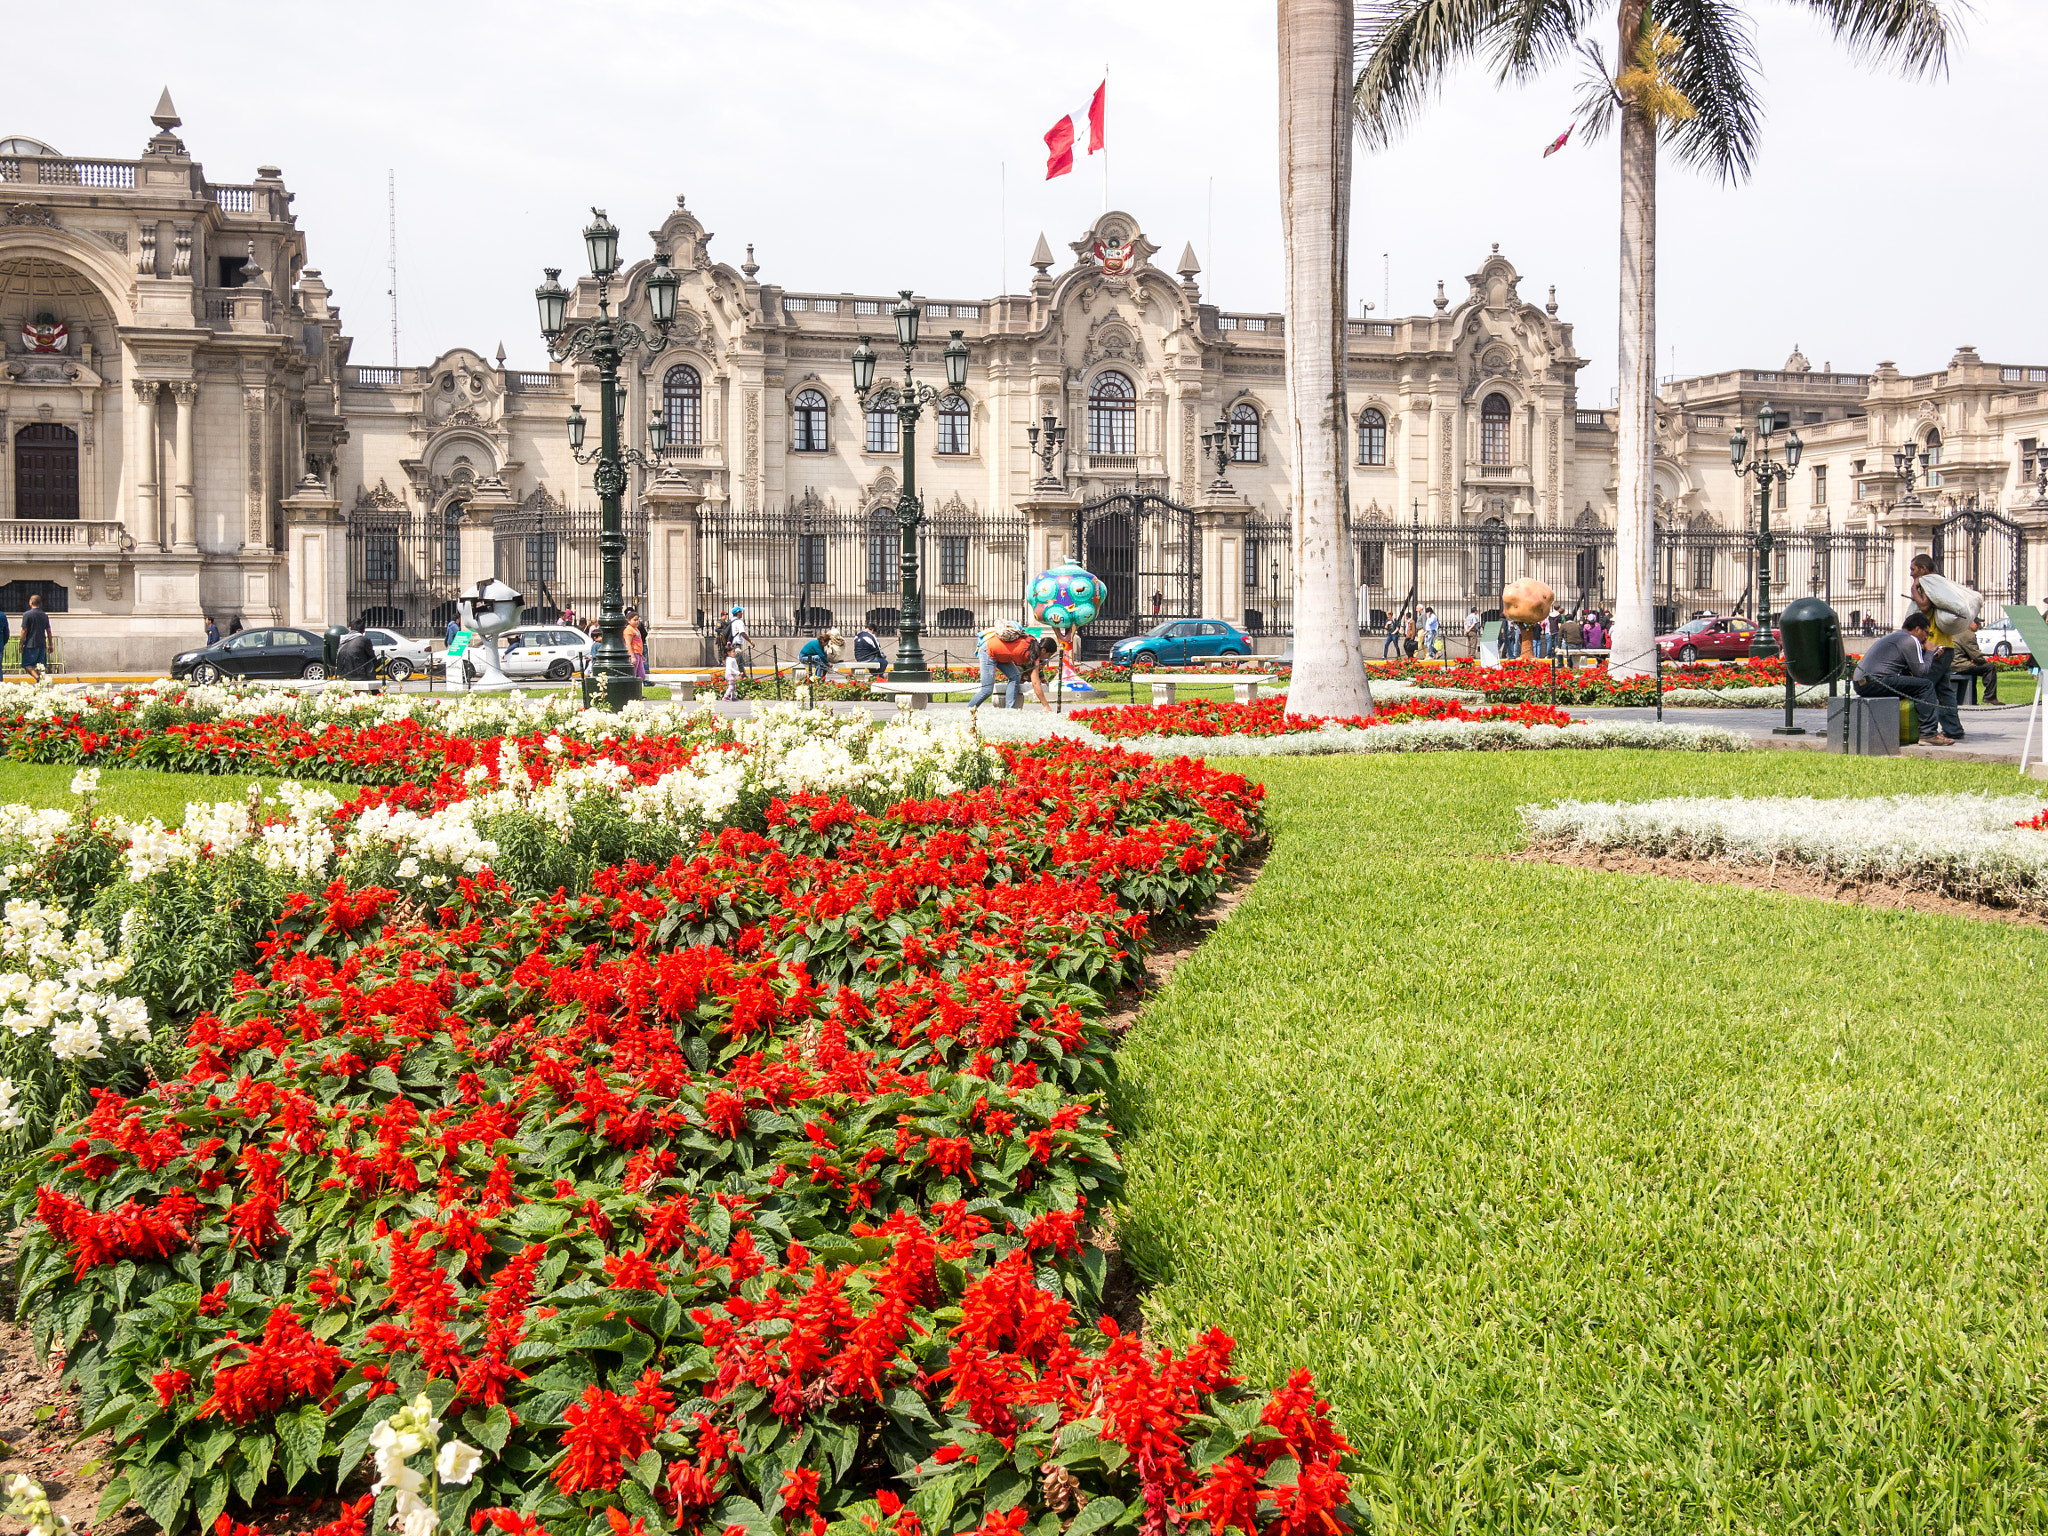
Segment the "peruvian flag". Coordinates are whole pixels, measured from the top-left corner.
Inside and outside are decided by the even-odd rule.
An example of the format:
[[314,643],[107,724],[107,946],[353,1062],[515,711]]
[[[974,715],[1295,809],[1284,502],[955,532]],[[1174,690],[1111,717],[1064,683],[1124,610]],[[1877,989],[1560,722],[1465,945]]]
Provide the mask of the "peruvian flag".
[[1546,158],[1564,148],[1576,126],[1575,121],[1543,151],[1542,158]]
[[1075,150],[1083,148],[1090,155],[1105,148],[1105,114],[1106,80],[1095,87],[1085,106],[1058,120],[1044,136],[1048,151],[1047,180],[1073,171]]

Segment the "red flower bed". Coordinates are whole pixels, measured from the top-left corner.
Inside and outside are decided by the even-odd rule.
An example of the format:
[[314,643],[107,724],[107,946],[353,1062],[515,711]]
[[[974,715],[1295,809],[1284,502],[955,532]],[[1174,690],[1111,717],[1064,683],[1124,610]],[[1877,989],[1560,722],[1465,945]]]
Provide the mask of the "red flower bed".
[[[521,902],[487,872],[429,914],[375,888],[295,898],[228,1008],[190,1024],[178,1075],[132,1100],[104,1095],[16,1192],[44,1215],[20,1248],[21,1302],[40,1339],[62,1341],[93,1432],[113,1434],[123,1494],[169,1531],[190,1515],[245,1536],[227,1506],[349,1479],[378,1423],[422,1390],[486,1464],[469,1486],[442,1490],[442,1518],[529,1535],[642,1529],[823,1536],[833,1520],[894,1536],[1050,1531],[1082,1504],[1153,1536],[1199,1521],[1277,1536],[1329,1536],[1355,1523],[1343,1441],[1304,1371],[1270,1394],[1245,1390],[1221,1332],[1176,1349],[1139,1341],[1102,1316],[1103,1255],[1081,1236],[1122,1177],[1098,1095],[1114,1075],[1104,1001],[1138,969],[1147,913],[1198,906],[1260,825],[1260,787],[1193,763],[1057,744],[1010,748],[1001,785],[873,815],[819,796],[775,803],[764,834],[728,829],[667,866],[608,870],[590,895]],[[373,1512],[351,1504],[335,1527],[383,1529],[391,1490]]]
[[1163,706],[1115,705],[1075,711],[1073,716],[1100,734],[1117,740],[1153,736],[1223,737],[1236,735],[1262,737],[1312,733],[1330,724],[1359,729],[1417,720],[1504,721],[1525,726],[1570,724],[1571,718],[1565,711],[1544,705],[1470,706],[1452,700],[1418,699],[1380,707],[1373,716],[1328,717],[1285,714],[1285,699],[1273,698],[1250,703],[1192,700]]

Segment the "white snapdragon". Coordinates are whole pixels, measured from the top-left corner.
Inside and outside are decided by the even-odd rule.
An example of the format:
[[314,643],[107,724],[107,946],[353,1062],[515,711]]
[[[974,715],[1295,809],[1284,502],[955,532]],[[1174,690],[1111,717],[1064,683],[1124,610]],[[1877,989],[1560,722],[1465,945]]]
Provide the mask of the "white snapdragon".
[[47,1033],[51,1054],[64,1061],[100,1059],[107,1039],[126,1044],[149,1038],[147,1005],[114,989],[130,967],[125,955],[110,953],[102,936],[90,927],[70,932],[70,920],[63,910],[28,899],[7,902],[0,937],[0,1027],[19,1041]]
[[[440,1442],[440,1421],[428,1396],[421,1394],[371,1430],[369,1442],[377,1475],[370,1492],[378,1494],[389,1488],[393,1493],[393,1514],[389,1525],[406,1536],[432,1536],[441,1523],[437,1508],[440,1484],[467,1485],[483,1464],[481,1451],[455,1439]],[[432,1487],[424,1473],[408,1463],[421,1452],[437,1452],[431,1465]]]
[[21,1128],[27,1123],[16,1098],[18,1090],[12,1078],[0,1078],[0,1130],[13,1131]]
[[39,1483],[24,1474],[18,1474],[7,1480],[4,1489],[7,1498],[5,1513],[8,1518],[22,1522],[27,1527],[24,1536],[59,1536],[70,1529],[72,1523],[69,1517],[55,1512],[45,1491]]

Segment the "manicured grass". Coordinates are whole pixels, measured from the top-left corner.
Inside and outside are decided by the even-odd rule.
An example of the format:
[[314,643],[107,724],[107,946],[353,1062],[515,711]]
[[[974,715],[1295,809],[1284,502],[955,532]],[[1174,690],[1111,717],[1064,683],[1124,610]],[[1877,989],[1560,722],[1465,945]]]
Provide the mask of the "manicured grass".
[[1311,1366],[1359,1450],[1382,1531],[2006,1530],[2048,1525],[2048,1285],[2048,932],[1980,920],[1895,914],[1765,893],[1511,861],[1521,801],[1675,794],[1865,793],[2023,786],[2011,768],[1787,753],[1721,757],[1619,752],[1272,759],[1244,766],[1270,784],[1274,850],[1253,892],[1147,1007],[1122,1052],[1130,1182],[1121,1228],[1153,1325],[1180,1341],[1215,1323],[1234,1333],[1250,1380]]
[[[154,817],[171,827],[181,824],[188,801],[213,802],[242,799],[248,782],[260,782],[271,795],[283,780],[279,775],[216,775],[171,773],[142,769],[102,769],[96,810],[137,820]],[[0,801],[75,810],[80,802],[68,789],[77,769],[68,765],[46,765],[0,762]],[[312,779],[300,782],[327,788],[345,801],[361,791],[363,785],[323,784]]]

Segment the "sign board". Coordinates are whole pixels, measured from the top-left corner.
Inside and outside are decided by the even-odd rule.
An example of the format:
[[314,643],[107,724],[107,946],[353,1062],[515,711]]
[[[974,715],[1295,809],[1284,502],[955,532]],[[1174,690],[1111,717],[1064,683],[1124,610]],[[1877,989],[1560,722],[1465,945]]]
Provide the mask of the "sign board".
[[2019,633],[2025,641],[2037,667],[2048,662],[2048,620],[2038,611],[2029,606],[2014,604],[2007,604],[2002,607],[2007,620]]
[[458,631],[453,641],[446,646],[446,655],[450,657],[461,658],[478,637],[474,631],[463,629]]

